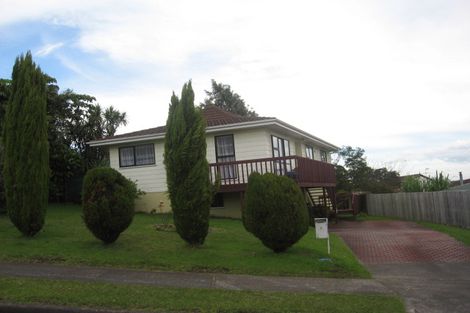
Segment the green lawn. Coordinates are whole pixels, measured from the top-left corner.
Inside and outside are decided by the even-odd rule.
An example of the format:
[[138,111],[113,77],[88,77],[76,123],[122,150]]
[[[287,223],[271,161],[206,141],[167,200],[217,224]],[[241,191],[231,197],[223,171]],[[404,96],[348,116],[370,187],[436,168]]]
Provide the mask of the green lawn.
[[236,312],[240,313],[275,312],[302,312],[333,313],[337,312],[398,313],[405,312],[403,303],[398,297],[381,295],[353,295],[331,294],[236,291],[205,289],[193,289],[161,288],[138,285],[117,285],[101,283],[90,283],[31,279],[5,278],[0,278],[0,301],[18,303],[37,303],[113,309],[158,311],[199,312]]
[[276,254],[263,246],[259,240],[244,230],[241,221],[225,219],[212,219],[210,223],[210,231],[203,248],[192,248],[186,245],[174,231],[155,231],[154,226],[160,217],[137,213],[132,224],[114,244],[106,246],[92,236],[83,223],[79,206],[71,205],[51,205],[48,210],[45,228],[34,238],[23,238],[5,215],[0,216],[0,260],[94,265],[176,271],[220,272],[262,275],[304,276],[319,277],[348,277],[369,278],[370,274],[366,270],[356,259],[350,250],[338,236],[331,234],[332,261],[320,260],[327,257],[326,241],[314,239],[313,229],[298,243],[285,253]]
[[425,227],[430,228],[437,231],[445,233],[451,236],[467,245],[470,245],[470,229],[466,229],[454,226],[452,226],[437,224],[426,222],[420,222],[417,224],[419,224]]

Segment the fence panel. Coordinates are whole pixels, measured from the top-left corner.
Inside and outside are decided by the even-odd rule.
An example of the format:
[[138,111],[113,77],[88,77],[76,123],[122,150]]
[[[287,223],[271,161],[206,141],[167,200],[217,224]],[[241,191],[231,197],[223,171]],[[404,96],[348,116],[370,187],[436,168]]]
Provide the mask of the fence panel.
[[367,210],[369,214],[382,216],[397,217],[402,219],[418,221],[426,221],[436,223],[452,225],[470,228],[470,191],[442,191],[440,192],[397,193],[389,194],[368,194],[366,199],[367,203]]

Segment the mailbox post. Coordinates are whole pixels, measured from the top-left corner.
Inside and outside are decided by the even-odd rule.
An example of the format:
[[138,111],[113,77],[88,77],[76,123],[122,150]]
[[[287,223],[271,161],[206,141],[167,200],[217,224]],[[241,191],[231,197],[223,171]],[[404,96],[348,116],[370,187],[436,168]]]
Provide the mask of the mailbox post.
[[316,238],[319,239],[327,239],[327,242],[328,254],[330,254],[330,246],[328,228],[328,218],[315,218],[315,226]]

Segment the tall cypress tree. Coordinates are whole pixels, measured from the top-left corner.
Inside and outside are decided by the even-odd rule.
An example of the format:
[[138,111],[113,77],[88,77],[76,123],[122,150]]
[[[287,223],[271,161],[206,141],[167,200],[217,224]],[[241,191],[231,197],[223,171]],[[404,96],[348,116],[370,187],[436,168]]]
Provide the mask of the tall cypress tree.
[[46,84],[45,77],[38,66],[33,62],[31,53],[29,51],[24,55],[17,57],[12,74],[12,88],[5,116],[4,133],[5,152],[4,157],[4,174],[7,212],[13,224],[26,236],[33,236],[43,228],[48,197],[49,163],[47,134],[46,97]]
[[211,199],[211,186],[209,178],[209,168],[206,156],[205,122],[199,109],[194,108],[194,94],[190,81],[183,86],[180,100],[173,92],[169,109],[165,141],[164,159],[167,176],[167,183],[176,229],[181,238],[191,245],[202,245],[208,232],[209,222],[209,214]]

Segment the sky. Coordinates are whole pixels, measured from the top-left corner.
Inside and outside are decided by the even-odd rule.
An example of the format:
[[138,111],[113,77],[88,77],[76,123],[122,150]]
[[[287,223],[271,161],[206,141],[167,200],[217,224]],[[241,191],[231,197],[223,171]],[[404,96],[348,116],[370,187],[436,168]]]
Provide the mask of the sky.
[[278,118],[338,146],[346,145],[364,148],[370,166],[397,170],[403,175],[416,173],[431,174],[441,170],[455,180],[461,170],[465,178],[470,178],[470,0],[393,0],[266,1],[254,0],[222,1],[92,0],[0,0],[0,78],[10,78],[15,56],[30,50],[43,71],[56,78],[60,87],[95,96],[102,106],[112,106],[127,113],[129,123],[119,133],[165,125],[171,92],[180,93],[182,85],[191,78],[198,103],[203,101],[212,79],[229,85],[260,115]]

